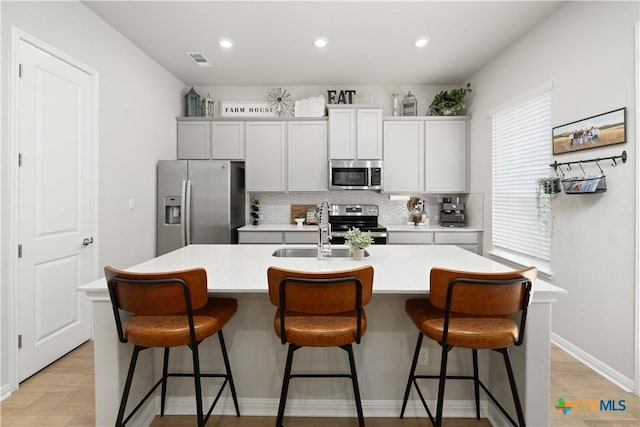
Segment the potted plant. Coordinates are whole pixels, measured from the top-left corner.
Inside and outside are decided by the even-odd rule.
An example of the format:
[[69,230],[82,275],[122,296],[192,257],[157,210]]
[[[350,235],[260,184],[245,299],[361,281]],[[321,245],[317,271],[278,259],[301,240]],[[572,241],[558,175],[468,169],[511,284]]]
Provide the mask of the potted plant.
[[460,111],[464,109],[465,107],[464,101],[467,94],[472,92],[471,84],[467,83],[466,87],[450,90],[452,91],[441,91],[435,96],[429,107],[428,114],[438,116],[445,116],[458,115]]
[[363,232],[358,228],[354,227],[345,233],[345,244],[349,246],[352,252],[354,259],[358,260],[362,260],[364,257],[364,249],[369,246],[370,246],[373,241],[373,239],[369,231]]
[[301,228],[302,228],[306,218],[305,215],[301,214],[297,214],[294,218],[295,222],[296,222],[298,227]]
[[560,185],[560,177],[542,177],[537,179],[537,186],[538,192],[546,194],[553,194],[561,192]]
[[556,177],[542,177],[537,179],[536,184],[536,205],[538,216],[538,221],[545,226],[549,226],[553,220],[553,213],[552,196],[560,192],[560,178]]

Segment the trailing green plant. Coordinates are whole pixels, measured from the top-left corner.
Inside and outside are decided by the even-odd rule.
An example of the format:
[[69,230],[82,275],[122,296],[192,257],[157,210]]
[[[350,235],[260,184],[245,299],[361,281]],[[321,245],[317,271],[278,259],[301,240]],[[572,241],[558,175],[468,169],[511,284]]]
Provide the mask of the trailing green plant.
[[545,227],[549,227],[553,224],[554,213],[552,199],[553,195],[560,192],[560,178],[556,177],[542,177],[537,179],[536,184],[536,198],[537,220]]
[[349,230],[345,233],[345,244],[349,246],[352,250],[355,249],[363,249],[371,245],[373,241],[373,239],[369,231],[365,232],[362,231],[358,228],[354,227]]
[[429,115],[443,116],[454,115],[458,115],[460,111],[465,108],[465,98],[467,94],[472,92],[471,84],[467,83],[466,87],[451,90],[449,91],[442,91],[437,94],[430,105],[428,111]]

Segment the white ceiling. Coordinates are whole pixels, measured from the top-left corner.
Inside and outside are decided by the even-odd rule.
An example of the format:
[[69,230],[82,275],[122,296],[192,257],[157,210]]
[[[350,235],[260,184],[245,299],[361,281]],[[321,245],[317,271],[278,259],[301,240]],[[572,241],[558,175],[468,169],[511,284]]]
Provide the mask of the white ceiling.
[[[562,3],[551,1],[412,1],[279,1],[84,1],[86,5],[184,83],[191,86],[298,85],[359,85],[416,84],[443,85],[459,84],[554,11]],[[203,53],[214,65],[210,68],[198,68],[184,53],[194,51]],[[432,42],[426,47],[418,49],[412,43],[420,36],[428,36]],[[329,45],[321,50],[312,45],[313,39],[320,36],[329,39]],[[236,43],[231,50],[224,50],[218,44],[219,38],[230,38]]]

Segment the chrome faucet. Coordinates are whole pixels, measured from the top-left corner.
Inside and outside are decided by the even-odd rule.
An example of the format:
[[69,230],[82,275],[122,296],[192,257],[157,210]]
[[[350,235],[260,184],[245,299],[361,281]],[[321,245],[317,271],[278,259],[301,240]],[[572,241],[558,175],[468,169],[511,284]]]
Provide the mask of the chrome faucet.
[[331,246],[330,242],[331,238],[331,225],[329,222],[329,212],[330,206],[328,200],[324,200],[318,207],[319,215],[318,240],[317,249],[317,259],[324,259],[325,256],[331,255]]

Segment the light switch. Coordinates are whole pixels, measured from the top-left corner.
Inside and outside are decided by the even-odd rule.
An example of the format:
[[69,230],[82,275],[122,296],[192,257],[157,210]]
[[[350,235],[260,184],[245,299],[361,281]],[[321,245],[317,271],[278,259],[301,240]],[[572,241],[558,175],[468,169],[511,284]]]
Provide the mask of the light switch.
[[129,198],[128,205],[129,210],[133,210],[135,207],[135,203],[134,198]]

